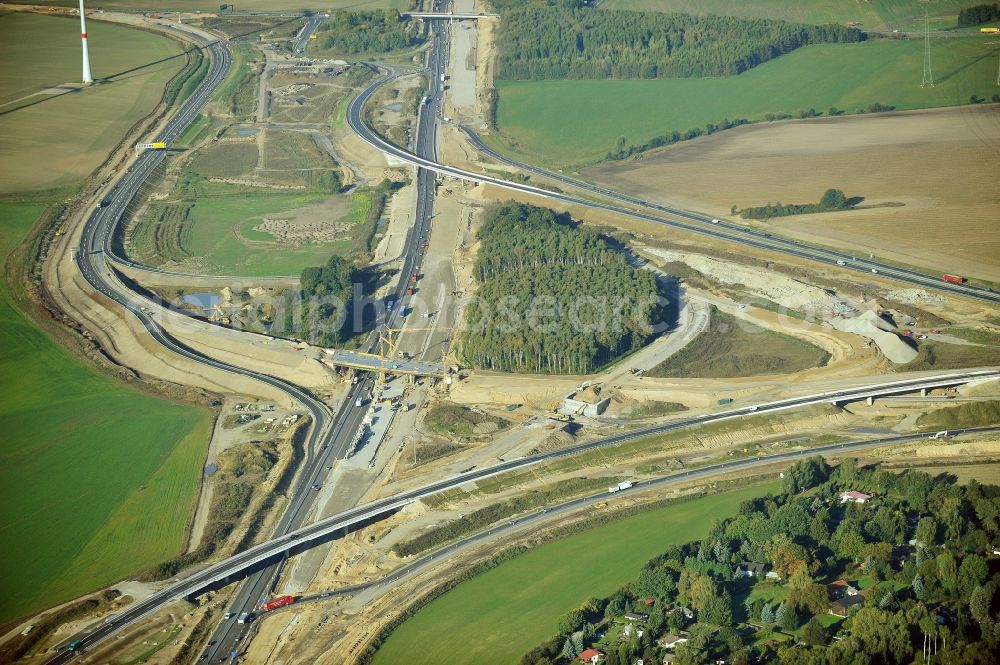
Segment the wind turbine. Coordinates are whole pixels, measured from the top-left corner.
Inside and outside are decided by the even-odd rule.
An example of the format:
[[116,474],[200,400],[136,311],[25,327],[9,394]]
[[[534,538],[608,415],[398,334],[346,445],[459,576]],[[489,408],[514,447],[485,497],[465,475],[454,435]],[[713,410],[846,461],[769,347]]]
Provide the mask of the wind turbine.
[[80,0],[80,7],[79,11],[80,15],[82,46],[82,75],[84,84],[93,84],[93,79],[90,66],[84,6],[83,0]]

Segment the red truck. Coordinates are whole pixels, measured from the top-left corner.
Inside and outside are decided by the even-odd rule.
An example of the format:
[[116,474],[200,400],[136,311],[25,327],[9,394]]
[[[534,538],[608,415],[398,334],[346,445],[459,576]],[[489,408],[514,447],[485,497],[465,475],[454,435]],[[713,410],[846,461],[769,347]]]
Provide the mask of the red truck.
[[295,600],[295,596],[287,595],[269,601],[262,604],[261,609],[266,612],[268,612],[278,608],[292,604]]
[[947,282],[955,284],[962,284],[966,282],[966,278],[959,276],[948,274],[943,274],[942,279]]
[[418,279],[418,273],[412,273],[410,278],[412,283],[417,283]]

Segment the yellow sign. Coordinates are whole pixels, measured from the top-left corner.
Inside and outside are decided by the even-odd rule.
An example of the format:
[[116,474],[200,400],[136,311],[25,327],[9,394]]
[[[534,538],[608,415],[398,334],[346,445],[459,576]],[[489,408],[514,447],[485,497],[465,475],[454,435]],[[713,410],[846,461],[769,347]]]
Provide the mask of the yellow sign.
[[317,39],[317,35],[315,34],[311,34],[309,38],[310,39]]
[[152,149],[165,149],[166,147],[166,143],[164,142],[154,142],[150,144]]
[[983,27],[979,29],[981,33],[992,34],[996,34],[1000,33],[1000,28],[996,27]]

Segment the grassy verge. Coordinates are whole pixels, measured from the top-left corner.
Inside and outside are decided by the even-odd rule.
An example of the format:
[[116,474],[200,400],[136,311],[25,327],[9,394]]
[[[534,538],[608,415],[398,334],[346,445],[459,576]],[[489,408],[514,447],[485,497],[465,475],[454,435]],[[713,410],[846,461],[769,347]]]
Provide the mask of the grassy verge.
[[981,328],[953,327],[944,331],[948,334],[979,344],[1000,346],[1000,332]]
[[494,432],[505,429],[512,424],[508,421],[502,418],[455,404],[447,403],[437,403],[430,408],[425,416],[424,423],[431,430],[440,434],[467,437]]
[[209,68],[209,62],[200,49],[193,48],[188,51],[189,55],[187,65],[171,82],[167,87],[164,94],[164,102],[168,105],[172,105],[176,102],[183,102],[196,90],[207,73]]
[[777,482],[689,500],[619,519],[528,551],[459,585],[432,601],[391,633],[371,660],[377,664],[397,663],[508,664],[517,661],[522,654],[557,631],[556,619],[591,596],[606,596],[637,574],[643,564],[670,544],[679,544],[704,536],[712,520],[733,514],[742,501],[776,490]]
[[825,365],[830,356],[823,350],[799,339],[764,329],[713,309],[708,328],[683,349],[650,371],[648,375],[658,377],[695,377],[716,378],[788,373]]
[[540,163],[561,167],[595,162],[616,149],[622,134],[627,144],[642,145],[657,135],[720,124],[726,119],[744,118],[759,122],[767,113],[796,115],[811,108],[825,114],[832,107],[851,113],[875,103],[895,106],[899,110],[967,104],[972,93],[988,99],[995,91],[997,46],[984,45],[979,38],[955,37],[932,42],[936,85],[932,88],[920,88],[924,48],[920,40],[875,40],[859,44],[815,45],[796,50],[738,76],[695,79],[546,81],[498,81],[498,123],[509,145],[524,157]]
[[898,368],[902,371],[916,371],[932,369],[938,370],[957,369],[1000,364],[1000,348],[985,346],[971,346],[941,343],[926,341],[920,344],[917,357],[910,362]]
[[509,517],[519,515],[573,496],[591,494],[620,481],[620,477],[597,477],[595,478],[579,478],[563,480],[511,499],[486,506],[445,525],[426,530],[417,537],[394,545],[391,550],[399,556],[411,556],[475,532]]
[[235,43],[233,50],[233,65],[229,75],[223,85],[215,94],[214,99],[223,104],[228,113],[238,120],[250,120],[255,111],[256,105],[257,87],[256,60],[253,48],[249,44],[241,43]]
[[686,411],[689,409],[681,403],[650,400],[628,410],[627,416],[631,418],[651,418]]
[[920,417],[917,421],[918,426],[929,431],[994,425],[1000,422],[1000,401],[992,400],[993,401],[972,402],[952,407],[937,409]]

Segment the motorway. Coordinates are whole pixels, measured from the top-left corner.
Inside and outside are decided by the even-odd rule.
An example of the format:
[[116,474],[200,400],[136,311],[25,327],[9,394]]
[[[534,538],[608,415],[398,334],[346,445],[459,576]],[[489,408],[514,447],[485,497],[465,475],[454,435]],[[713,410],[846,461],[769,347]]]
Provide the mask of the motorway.
[[[364,410],[352,408],[355,399],[370,392],[373,383],[369,377],[354,385],[335,417],[326,405],[301,388],[281,379],[221,362],[188,347],[165,331],[155,319],[146,299],[122,285],[108,264],[109,248],[117,225],[142,184],[164,157],[164,151],[147,151],[139,156],[103,199],[105,203],[94,210],[87,220],[75,259],[82,275],[92,287],[123,307],[139,320],[146,332],[167,350],[204,365],[255,379],[279,389],[304,406],[312,418],[311,431],[305,442],[305,463],[291,500],[275,531],[278,536],[299,527],[309,512],[313,496],[310,488],[331,461],[344,455],[352,442],[364,416]],[[206,50],[210,62],[209,69],[200,87],[167,123],[154,140],[170,143],[190,124],[225,78],[231,66],[231,53],[227,44],[219,41],[207,41],[199,34],[185,31]],[[251,577],[245,588],[248,599],[267,585],[277,569],[272,567]],[[60,663],[72,656],[71,652],[64,652],[49,662]],[[92,640],[91,636],[83,638],[85,644]],[[254,606],[257,599],[250,599],[249,605]]]
[[[383,595],[392,585],[433,564],[445,556],[451,556],[459,550],[494,539],[526,525],[532,525],[557,515],[575,511],[585,506],[609,500],[609,492],[603,489],[597,493],[570,500],[512,518],[460,539],[415,559],[387,575],[369,582],[325,590],[301,597],[280,611],[287,611],[302,603],[325,600],[332,597],[354,595],[370,589],[376,589]],[[617,498],[655,488],[659,489],[693,481],[706,479],[724,473],[731,473],[823,454],[844,454],[884,446],[895,445],[927,439],[927,433],[898,436],[841,443],[789,451],[768,456],[761,456],[710,465],[633,483],[632,487],[615,493]],[[951,438],[1000,431],[1000,425],[948,431]]]
[[[280,570],[280,560],[290,550],[313,545],[337,531],[377,517],[425,496],[463,483],[586,450],[715,421],[816,403],[859,398],[873,391],[886,390],[886,384],[793,399],[676,421],[660,426],[596,440],[561,450],[461,474],[419,489],[348,510],[305,527],[300,525],[309,512],[313,494],[308,488],[318,480],[328,462],[345,452],[365,412],[351,407],[354,398],[372,389],[368,380],[356,384],[334,418],[327,407],[297,386],[270,376],[222,363],[191,349],[165,332],[143,306],[144,300],[120,284],[106,261],[115,227],[143,181],[164,157],[162,151],[151,151],[141,155],[106,197],[107,205],[96,208],[86,222],[77,261],[83,275],[93,287],[128,310],[154,339],[167,349],[196,362],[263,381],[288,393],[309,411],[314,422],[306,447],[308,455],[290,504],[279,523],[273,539],[206,568],[127,608],[111,622],[72,639],[82,639],[84,648],[103,639],[175,599],[188,596],[264,562],[279,561],[250,576],[237,591],[230,609],[235,612],[252,611],[269,591]],[[406,242],[403,270],[394,292],[399,299],[409,273],[419,271],[420,251],[430,223],[435,171],[483,182],[488,177],[438,165],[435,140],[444,58],[440,29],[435,26],[429,64],[432,74],[429,98],[419,119],[413,154],[374,138],[405,156],[395,155],[424,168],[418,168],[418,215]],[[231,63],[229,48],[219,41],[205,44],[210,56],[210,70],[198,91],[188,99],[155,139],[170,143],[192,121],[227,74]],[[914,389],[932,384],[996,377],[999,373],[991,370],[892,383],[888,390]],[[214,656],[245,638],[244,627],[230,621],[221,625]],[[364,127],[362,111],[365,100],[388,79],[381,79],[364,90],[349,106],[348,117],[353,127]],[[594,202],[563,196],[564,201],[592,206]],[[73,654],[64,651],[50,662],[66,662]],[[497,179],[496,184],[515,189],[527,187]],[[399,319],[400,307],[387,317],[390,324]],[[555,194],[536,188],[530,188],[547,196]]]
[[710,218],[700,214],[659,205],[565,176],[515,162],[487,148],[472,134],[466,130],[478,148],[503,161],[601,196],[609,196],[619,201],[659,211],[659,214],[627,208],[557,191],[511,181],[497,177],[453,167],[408,151],[382,138],[364,122],[363,107],[377,89],[400,74],[391,74],[372,83],[354,99],[348,109],[347,118],[352,130],[373,147],[402,161],[445,175],[495,186],[569,204],[605,211],[743,245],[776,252],[859,272],[891,279],[905,283],[994,303],[1000,303],[1000,294],[990,289],[967,284],[946,283],[937,275],[930,275],[913,270],[775,236],[757,229]]
[[[84,645],[96,643],[174,600],[196,594],[243,571],[284,556],[289,552],[316,545],[340,531],[380,518],[422,498],[467,483],[588,451],[739,417],[759,415],[815,404],[842,403],[874,396],[1000,378],[1000,370],[988,369],[901,380],[780,400],[681,419],[616,435],[600,438],[536,455],[506,461],[492,466],[466,471],[412,490],[364,504],[271,539],[203,569],[130,606],[118,614],[113,624],[97,624],[91,631],[72,639],[84,639]],[[757,458],[751,462],[765,464],[789,459],[806,454],[847,451],[866,442],[850,442],[798,451],[791,451]],[[675,476],[689,480],[724,471],[730,471],[749,464],[751,460],[739,460],[694,470]],[[236,622],[228,622],[226,636],[231,638],[231,633],[244,634]],[[232,611],[252,611],[257,605],[232,605]],[[56,659],[49,662],[66,662]]]
[[[285,560],[281,560],[256,573],[238,587],[229,608],[233,618],[220,622],[201,656],[208,662],[234,660],[246,647],[255,630],[252,624],[239,624],[236,619],[243,612],[254,613],[276,586]],[[427,236],[433,215],[434,174],[422,169],[417,169],[417,193],[415,221],[409,230],[402,251],[403,263],[396,283],[385,301],[394,300],[399,304],[379,315],[385,326],[399,328],[406,306],[404,301],[410,273],[419,272],[423,253],[423,239]],[[447,372],[443,366],[431,363],[400,359],[385,360],[373,355],[347,351],[330,350],[326,356],[330,362],[374,370],[387,368],[396,373],[442,376]],[[366,409],[352,407],[356,397],[371,395],[371,387],[366,380],[349,398],[336,418],[331,440],[338,442],[328,454],[330,460],[343,456],[361,425]],[[423,106],[419,115],[414,147],[418,155],[436,158],[437,112],[441,92],[438,77],[432,81],[428,95],[435,100]],[[300,524],[308,511],[291,506],[283,517],[282,526],[274,533],[279,540]],[[441,30],[435,25],[432,29],[432,47],[429,54],[429,65],[437,70],[443,67]],[[303,476],[297,498],[303,493],[312,494],[308,488],[321,485],[319,475],[328,464],[325,460],[312,466],[313,473]],[[298,37],[302,46],[319,24],[319,18],[312,18]]]

